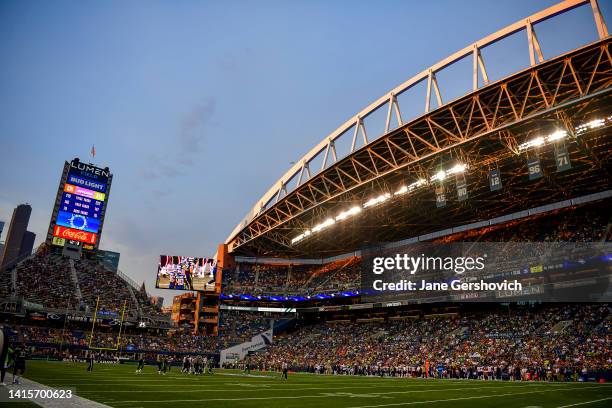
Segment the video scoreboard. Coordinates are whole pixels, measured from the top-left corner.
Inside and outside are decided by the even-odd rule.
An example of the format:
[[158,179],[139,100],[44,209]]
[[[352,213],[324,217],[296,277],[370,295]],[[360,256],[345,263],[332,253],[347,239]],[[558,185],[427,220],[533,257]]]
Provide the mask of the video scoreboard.
[[74,247],[80,247],[84,250],[91,251],[97,250],[101,233],[112,180],[112,175],[108,168],[100,168],[90,164],[82,163],[79,159],[75,159],[70,162],[65,162],[55,204],[52,215],[47,240],[52,245],[63,247],[67,244]]
[[216,259],[206,258],[175,256],[161,255],[158,267],[156,282],[156,288],[161,289],[188,290],[192,290],[204,292],[220,292],[219,280],[217,278],[217,263]]

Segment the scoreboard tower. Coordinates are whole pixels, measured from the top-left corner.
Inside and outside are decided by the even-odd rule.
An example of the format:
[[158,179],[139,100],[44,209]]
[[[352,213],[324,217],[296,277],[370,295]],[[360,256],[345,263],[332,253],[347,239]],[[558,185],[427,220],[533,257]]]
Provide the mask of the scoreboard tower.
[[64,255],[79,259],[81,253],[92,255],[97,251],[101,235],[113,177],[108,167],[101,168],[89,163],[84,163],[76,158],[69,162],[65,162],[60,180],[48,231],[46,242],[58,251],[62,251]]

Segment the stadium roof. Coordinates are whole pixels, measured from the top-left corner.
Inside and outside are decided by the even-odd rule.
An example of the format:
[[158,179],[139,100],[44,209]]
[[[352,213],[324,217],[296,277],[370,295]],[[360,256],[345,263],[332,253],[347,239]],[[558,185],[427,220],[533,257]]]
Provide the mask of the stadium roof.
[[[312,176],[306,160],[292,179],[298,178],[294,190],[288,190],[289,179],[284,181],[274,197],[263,196],[269,201],[237,228],[227,242],[234,254],[252,256],[305,257],[326,257],[389,241],[393,241],[581,195],[609,189],[609,172],[606,166],[609,160],[610,90],[612,67],[607,29],[594,13],[601,40],[543,62],[537,37],[529,20],[512,25],[472,46],[474,65],[474,92],[447,104],[442,104],[435,73],[458,58],[465,57],[464,49],[431,68],[421,80],[427,79],[426,113],[406,123],[402,122],[394,91],[388,95],[387,131],[394,114],[400,126],[373,141],[368,141],[362,115],[358,115],[354,127],[351,153],[345,158],[336,157],[332,137],[327,141],[321,172]],[[480,48],[521,29],[527,29],[530,47],[531,66],[494,83],[488,83],[485,66],[479,53]],[[540,20],[585,3],[580,1],[566,1],[531,17]],[[528,175],[527,159],[540,158],[544,177],[531,181]],[[500,191],[490,192],[488,177],[492,170],[500,170],[503,186]],[[558,173],[555,156],[567,149],[572,167]],[[467,199],[459,200],[456,189],[465,181]],[[444,190],[446,205],[437,209],[436,198]],[[430,110],[432,95],[437,95],[438,109]],[[357,149],[356,142],[362,136],[365,145]],[[486,85],[478,88],[480,74]],[[381,104],[374,103],[368,109],[379,109]]]

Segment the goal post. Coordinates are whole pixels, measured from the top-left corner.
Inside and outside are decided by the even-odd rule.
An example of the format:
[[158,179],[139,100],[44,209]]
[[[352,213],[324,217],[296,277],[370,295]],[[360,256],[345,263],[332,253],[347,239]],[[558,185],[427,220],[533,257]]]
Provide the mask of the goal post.
[[89,338],[88,345],[89,350],[96,350],[117,351],[120,344],[125,315],[127,308],[127,299],[124,303],[121,309],[121,317],[119,326],[119,330],[117,339],[113,347],[98,347],[93,345],[96,321],[98,320],[99,302],[99,295],[96,300],[96,306],[92,318],[92,325]]

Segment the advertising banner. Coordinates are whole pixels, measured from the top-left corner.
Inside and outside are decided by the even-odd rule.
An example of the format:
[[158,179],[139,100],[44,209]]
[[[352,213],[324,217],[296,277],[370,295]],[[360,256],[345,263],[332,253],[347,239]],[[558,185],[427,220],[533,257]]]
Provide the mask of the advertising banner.
[[95,244],[97,239],[97,234],[84,231],[55,225],[53,233],[53,236],[67,239],[86,243]]
[[253,337],[250,341],[224,349],[220,353],[220,363],[222,364],[229,361],[238,361],[244,359],[249,352],[261,350],[273,343],[273,333],[272,329],[270,329]]

